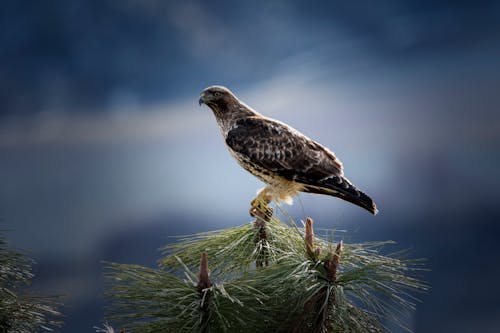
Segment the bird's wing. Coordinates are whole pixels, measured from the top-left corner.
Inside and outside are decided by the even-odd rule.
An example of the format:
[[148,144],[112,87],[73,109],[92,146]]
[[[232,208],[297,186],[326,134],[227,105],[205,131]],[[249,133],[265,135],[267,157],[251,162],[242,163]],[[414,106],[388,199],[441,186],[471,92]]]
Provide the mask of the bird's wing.
[[247,157],[254,163],[289,180],[311,179],[318,180],[333,176],[343,176],[342,164],[331,151],[288,126],[282,123],[266,118],[257,116],[244,118],[237,121],[236,126],[227,133],[226,144],[234,151]]

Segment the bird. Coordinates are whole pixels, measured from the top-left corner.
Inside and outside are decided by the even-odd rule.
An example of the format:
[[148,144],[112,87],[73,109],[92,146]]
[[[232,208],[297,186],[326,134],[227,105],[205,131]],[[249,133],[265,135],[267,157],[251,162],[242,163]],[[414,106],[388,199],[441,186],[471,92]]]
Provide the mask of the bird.
[[344,177],[343,165],[331,150],[284,123],[264,116],[241,101],[226,86],[214,85],[206,88],[200,94],[199,105],[205,104],[212,110],[223,138],[231,155],[235,158],[239,165],[266,184],[264,188],[258,192],[257,196],[251,203],[250,215],[254,216],[255,209],[262,210],[273,201],[278,204],[282,202],[291,204],[295,196],[301,192],[328,195],[339,198],[358,206],[375,215],[378,211],[377,207],[373,200]]

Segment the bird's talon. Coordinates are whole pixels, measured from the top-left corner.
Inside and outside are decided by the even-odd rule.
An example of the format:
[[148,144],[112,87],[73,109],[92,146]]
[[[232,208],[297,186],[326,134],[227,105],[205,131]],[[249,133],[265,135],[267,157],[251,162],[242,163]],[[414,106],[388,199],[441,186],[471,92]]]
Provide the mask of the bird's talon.
[[263,217],[267,218],[271,216],[272,216],[273,210],[273,209],[268,206],[268,203],[262,201],[257,198],[251,201],[251,207],[248,213],[253,217]]

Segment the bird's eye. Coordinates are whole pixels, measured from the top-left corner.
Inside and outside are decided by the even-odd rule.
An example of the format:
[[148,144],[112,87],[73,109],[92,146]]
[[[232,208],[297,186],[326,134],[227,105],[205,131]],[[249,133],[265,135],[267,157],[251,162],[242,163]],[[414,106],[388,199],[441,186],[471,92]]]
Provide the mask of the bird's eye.
[[215,92],[214,93],[215,98],[216,97],[220,97],[221,93],[217,91]]

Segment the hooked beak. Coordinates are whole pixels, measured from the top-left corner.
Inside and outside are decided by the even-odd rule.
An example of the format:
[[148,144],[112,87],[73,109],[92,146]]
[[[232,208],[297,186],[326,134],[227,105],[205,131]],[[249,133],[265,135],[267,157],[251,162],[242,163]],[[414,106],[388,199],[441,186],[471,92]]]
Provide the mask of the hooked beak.
[[200,106],[205,103],[205,94],[203,91],[200,96],[199,101],[198,101]]

